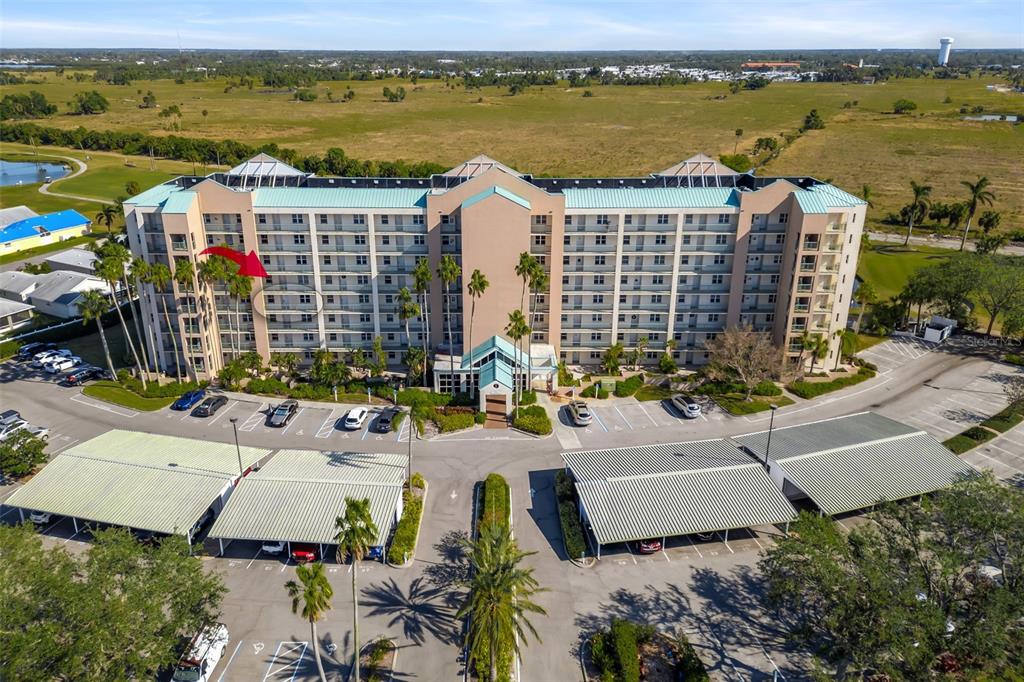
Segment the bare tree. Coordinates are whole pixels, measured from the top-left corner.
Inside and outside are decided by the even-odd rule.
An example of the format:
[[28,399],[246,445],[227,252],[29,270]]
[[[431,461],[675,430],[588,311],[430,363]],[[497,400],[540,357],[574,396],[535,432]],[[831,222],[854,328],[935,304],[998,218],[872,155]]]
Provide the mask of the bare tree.
[[767,333],[755,331],[748,325],[737,327],[730,327],[705,344],[705,349],[709,354],[709,363],[704,373],[711,379],[717,381],[739,381],[745,385],[746,399],[750,400],[753,389],[762,381],[774,379],[781,374],[783,361],[782,349],[773,344]]
[[1012,375],[1003,386],[1003,389],[1009,402],[1010,406],[1024,406],[1024,376],[1020,375]]

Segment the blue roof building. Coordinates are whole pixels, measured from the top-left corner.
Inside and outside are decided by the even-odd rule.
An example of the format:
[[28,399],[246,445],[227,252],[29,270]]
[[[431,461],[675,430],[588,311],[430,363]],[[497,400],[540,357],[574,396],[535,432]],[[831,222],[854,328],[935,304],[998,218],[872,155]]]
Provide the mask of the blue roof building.
[[84,233],[90,225],[90,220],[76,210],[69,209],[63,211],[22,219],[11,223],[0,229],[0,247],[6,252],[13,252],[56,241],[60,241]]

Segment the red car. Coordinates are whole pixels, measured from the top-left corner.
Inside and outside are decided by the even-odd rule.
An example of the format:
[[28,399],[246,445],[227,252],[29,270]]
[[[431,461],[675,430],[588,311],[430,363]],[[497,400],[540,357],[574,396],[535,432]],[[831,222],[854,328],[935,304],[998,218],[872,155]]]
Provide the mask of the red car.
[[662,550],[662,541],[655,539],[638,541],[636,545],[639,554],[653,554]]
[[315,545],[309,544],[293,544],[292,546],[291,557],[295,562],[300,564],[312,562],[317,560],[317,549]]

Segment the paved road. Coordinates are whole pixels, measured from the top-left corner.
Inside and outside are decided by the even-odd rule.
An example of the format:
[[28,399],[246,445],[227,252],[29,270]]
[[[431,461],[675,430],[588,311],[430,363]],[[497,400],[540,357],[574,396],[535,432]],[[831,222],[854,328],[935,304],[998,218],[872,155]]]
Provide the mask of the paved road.
[[57,158],[69,161],[77,166],[77,170],[69,174],[50,183],[44,183],[39,188],[39,192],[47,195],[84,201],[102,204],[113,205],[117,202],[97,198],[51,191],[51,188],[56,184],[65,180],[73,178],[85,172],[88,168],[87,163],[78,159],[73,157],[53,155],[46,155],[52,158]]
[[[777,529],[761,528],[756,534],[693,544],[687,539],[672,541],[663,553],[639,558],[623,547],[609,549],[594,569],[578,568],[564,559],[551,487],[562,449],[619,446],[726,436],[765,429],[768,416],[733,417],[711,412],[706,420],[681,420],[657,404],[626,400],[596,405],[606,429],[581,430],[559,423],[553,436],[541,439],[480,429],[431,441],[413,441],[413,468],[427,477],[430,489],[416,561],[404,570],[369,563],[359,570],[362,639],[386,633],[400,644],[398,671],[412,679],[453,681],[461,677],[454,612],[461,595],[456,578],[462,569],[457,538],[469,530],[474,485],[495,470],[512,484],[514,532],[522,549],[537,553],[526,560],[548,591],[538,599],[550,615],[533,619],[544,644],[528,643],[521,680],[579,680],[577,649],[581,634],[617,615],[632,615],[689,632],[718,680],[770,679],[777,665],[788,680],[807,679],[807,660],[784,643],[785,624],[763,616],[755,567],[760,550],[771,543]],[[250,396],[235,396],[214,419],[204,420],[173,412],[140,413],[95,401],[10,364],[0,365],[0,400],[4,409],[17,407],[30,421],[50,427],[54,453],[115,427],[231,442],[230,417],[238,417],[240,442],[249,445],[405,453],[408,432],[380,436],[367,430],[347,434],[332,427],[345,407],[308,403],[287,431],[263,426],[269,403]],[[785,425],[870,410],[910,422],[944,440],[952,427],[998,411],[1003,403],[999,378],[1020,370],[995,362],[985,349],[963,339],[939,348],[893,339],[871,349],[880,370],[878,377],[839,394],[779,409],[775,423]],[[230,588],[222,609],[233,638],[229,651],[213,680],[314,680],[315,674],[308,625],[291,611],[282,584],[294,575],[294,566],[260,554],[256,545],[233,542],[226,557],[205,559],[208,569],[220,572]],[[332,679],[344,679],[351,656],[351,594],[349,566],[330,563],[328,570],[335,589],[334,608],[320,625],[321,647]],[[1005,452],[1020,454],[1024,436],[1020,428],[991,443],[984,455],[1005,463]],[[83,548],[70,529],[60,524],[47,531],[53,541],[75,551]]]
[[[960,250],[960,239],[948,238],[934,238],[927,236],[911,236],[911,244],[931,246],[942,248]],[[869,233],[871,240],[876,241],[904,244],[905,235],[890,233],[873,232]],[[1008,245],[1000,249],[1000,253],[1011,255],[1024,255],[1024,246]],[[969,239],[966,246],[967,250],[973,251],[975,247],[973,240]]]

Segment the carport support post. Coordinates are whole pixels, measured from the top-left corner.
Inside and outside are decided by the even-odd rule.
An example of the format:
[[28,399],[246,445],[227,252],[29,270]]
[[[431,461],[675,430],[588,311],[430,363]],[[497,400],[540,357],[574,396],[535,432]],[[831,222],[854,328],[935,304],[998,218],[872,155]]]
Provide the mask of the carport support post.
[[769,458],[770,448],[770,444],[773,427],[774,415],[779,406],[772,404],[770,406],[771,413],[770,418],[770,423],[766,445],[764,465],[766,472],[770,473]]
[[241,482],[244,472],[240,451],[240,447],[238,437],[237,422],[238,418],[236,417],[229,418],[233,428],[233,430],[239,469],[239,477],[237,486]]
[[728,548],[728,540],[729,530],[725,528],[724,535],[724,543]]
[[74,517],[72,517],[73,526],[75,531],[76,536],[78,534],[78,530],[77,519]]
[[222,538],[218,538],[219,548],[220,551],[219,556],[223,556],[224,552],[223,540]]
[[20,520],[23,524],[24,522],[24,515],[23,510],[22,508],[18,508],[18,509]]

